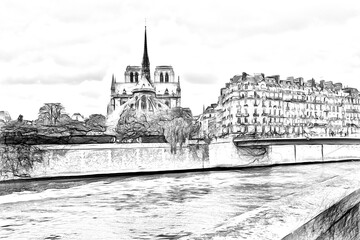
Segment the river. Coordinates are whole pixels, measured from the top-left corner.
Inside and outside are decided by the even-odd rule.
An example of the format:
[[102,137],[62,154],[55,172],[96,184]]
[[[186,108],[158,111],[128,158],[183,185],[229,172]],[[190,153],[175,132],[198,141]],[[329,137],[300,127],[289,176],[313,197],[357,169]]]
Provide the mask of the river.
[[313,165],[285,166],[269,168],[257,168],[242,170],[211,172],[154,175],[148,176],[101,178],[81,180],[34,181],[13,183],[0,183],[0,239],[180,239],[205,239],[214,237],[217,230],[224,224],[231,222],[234,218],[281,198],[297,193],[315,184],[332,179],[338,175],[344,175],[356,168],[360,168],[360,162],[350,162]]

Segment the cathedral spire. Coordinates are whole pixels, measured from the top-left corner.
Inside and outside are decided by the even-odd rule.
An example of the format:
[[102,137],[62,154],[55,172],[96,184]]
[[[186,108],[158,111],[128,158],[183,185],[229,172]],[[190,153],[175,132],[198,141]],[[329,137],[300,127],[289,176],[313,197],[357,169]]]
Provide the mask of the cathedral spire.
[[114,73],[112,76],[111,89],[112,92],[115,92],[116,79],[114,75]]
[[147,46],[147,40],[146,25],[145,27],[145,31],[144,44],[144,48],[142,64],[142,73],[146,78],[149,82],[150,80],[150,64],[148,55]]

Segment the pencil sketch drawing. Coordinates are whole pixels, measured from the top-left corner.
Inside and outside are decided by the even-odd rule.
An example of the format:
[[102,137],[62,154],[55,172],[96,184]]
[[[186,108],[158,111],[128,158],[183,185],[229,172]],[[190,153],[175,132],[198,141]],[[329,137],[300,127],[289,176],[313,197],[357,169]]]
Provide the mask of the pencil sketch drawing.
[[0,239],[11,239],[278,239],[360,239],[360,59],[360,4],[355,1],[311,1],[291,2],[282,0],[245,2],[237,1],[96,1],[29,1],[19,0],[0,2]]

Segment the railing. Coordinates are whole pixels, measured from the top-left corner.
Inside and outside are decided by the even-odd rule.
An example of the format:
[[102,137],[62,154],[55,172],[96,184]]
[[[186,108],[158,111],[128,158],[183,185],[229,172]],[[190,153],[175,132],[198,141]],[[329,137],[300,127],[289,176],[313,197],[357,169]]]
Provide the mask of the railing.
[[249,115],[250,114],[246,113],[237,112],[236,115],[236,117],[249,117]]

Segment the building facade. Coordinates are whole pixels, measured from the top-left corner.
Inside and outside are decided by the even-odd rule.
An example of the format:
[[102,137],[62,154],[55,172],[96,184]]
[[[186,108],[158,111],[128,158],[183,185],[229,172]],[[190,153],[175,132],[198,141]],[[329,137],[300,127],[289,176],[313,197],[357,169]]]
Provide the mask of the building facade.
[[0,111],[0,121],[6,123],[4,122],[8,122],[12,119],[11,118],[10,114],[6,111]]
[[118,80],[113,74],[111,85],[111,96],[107,111],[108,115],[114,112],[118,108],[130,100],[134,95],[134,91],[143,74],[147,80],[148,80],[154,89],[156,98],[166,105],[170,108],[181,106],[181,97],[180,78],[176,79],[174,71],[172,66],[156,66],[154,74],[151,79],[150,64],[147,47],[147,38],[146,27],[145,27],[144,50],[142,64],[141,66],[127,66],[125,71],[123,80]]
[[354,88],[344,88],[341,83],[334,83],[324,80],[317,82],[313,79],[306,81],[302,78],[289,77],[285,80],[281,80],[279,75],[267,76],[260,74],[250,75],[243,73],[232,78],[220,92],[218,102],[208,107],[199,118],[202,137],[220,137],[232,134],[247,137],[286,137],[335,136],[351,136],[359,133],[360,119],[360,102],[359,91]]

